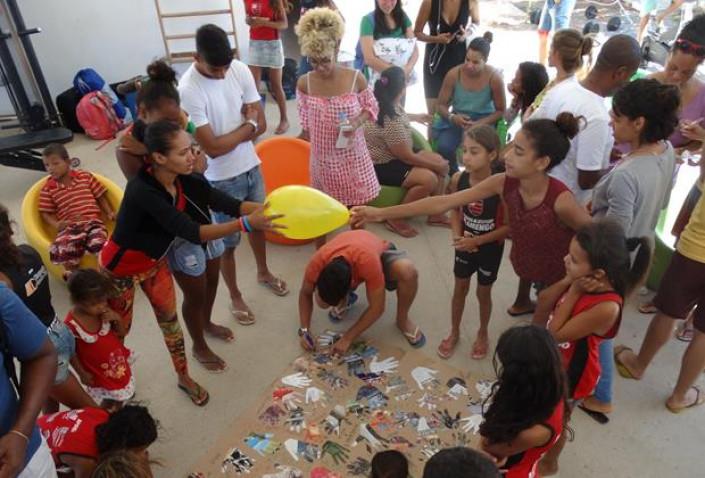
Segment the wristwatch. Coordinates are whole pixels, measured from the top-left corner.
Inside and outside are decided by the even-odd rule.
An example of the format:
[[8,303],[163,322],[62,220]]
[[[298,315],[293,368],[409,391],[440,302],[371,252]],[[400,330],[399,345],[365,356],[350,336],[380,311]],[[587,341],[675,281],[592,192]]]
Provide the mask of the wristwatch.
[[253,126],[255,132],[256,131],[257,131],[259,126],[257,122],[256,121],[252,119],[248,119],[245,123],[245,124],[249,124]]

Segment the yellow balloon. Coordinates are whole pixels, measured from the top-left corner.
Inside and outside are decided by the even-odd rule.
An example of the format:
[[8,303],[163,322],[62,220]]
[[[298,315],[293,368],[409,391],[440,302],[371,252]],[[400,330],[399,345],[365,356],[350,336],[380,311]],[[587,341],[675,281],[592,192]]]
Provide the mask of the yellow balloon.
[[269,204],[266,214],[270,215],[277,214],[284,214],[283,218],[278,219],[274,222],[287,227],[279,231],[287,238],[303,240],[320,237],[346,224],[349,219],[349,211],[343,204],[324,193],[311,187],[296,185],[288,185],[276,189],[269,194],[266,200]]

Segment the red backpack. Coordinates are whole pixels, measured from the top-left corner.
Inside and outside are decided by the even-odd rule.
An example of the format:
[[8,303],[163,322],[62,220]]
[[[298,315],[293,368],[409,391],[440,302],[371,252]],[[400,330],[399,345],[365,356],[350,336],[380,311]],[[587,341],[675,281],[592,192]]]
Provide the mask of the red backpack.
[[83,96],[76,108],[76,115],[79,123],[84,129],[86,134],[93,139],[102,140],[114,138],[119,130],[123,128],[123,123],[121,119],[117,117],[113,108],[111,100],[99,91],[94,91]]

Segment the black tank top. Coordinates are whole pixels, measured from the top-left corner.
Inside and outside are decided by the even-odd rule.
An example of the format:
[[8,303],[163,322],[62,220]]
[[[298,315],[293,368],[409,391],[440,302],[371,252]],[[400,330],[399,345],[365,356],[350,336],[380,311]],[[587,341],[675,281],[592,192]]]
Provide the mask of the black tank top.
[[[462,206],[463,218],[463,230],[475,235],[481,235],[493,231],[498,227],[502,225],[502,216],[501,199],[499,195],[495,195],[491,197]],[[458,191],[470,188],[469,177],[469,172],[465,171],[460,174],[457,187]]]
[[[458,33],[460,26],[467,27],[469,16],[469,5],[467,0],[462,0],[458,14],[454,22],[449,25],[444,19],[442,13],[442,6],[443,0],[432,0],[431,11],[428,23],[431,36],[441,33]],[[456,43],[458,39],[454,38],[451,44]]]
[[23,245],[18,246],[21,255],[19,267],[0,267],[0,272],[10,279],[15,293],[22,301],[39,319],[45,325],[49,328],[56,315],[51,302],[51,295],[49,285],[48,272],[39,255],[30,245]]

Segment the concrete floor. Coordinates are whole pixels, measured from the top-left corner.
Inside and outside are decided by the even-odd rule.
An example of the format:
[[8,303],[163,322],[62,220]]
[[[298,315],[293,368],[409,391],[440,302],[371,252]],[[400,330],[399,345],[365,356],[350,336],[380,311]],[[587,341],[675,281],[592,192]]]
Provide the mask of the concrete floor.
[[[230,364],[230,369],[222,375],[210,375],[194,361],[190,361],[192,375],[211,392],[211,401],[204,409],[194,407],[178,389],[169,358],[147,301],[141,294],[137,295],[132,333],[126,343],[140,355],[134,369],[137,383],[137,399],[146,404],[161,423],[160,438],[149,452],[164,465],[155,469],[157,477],[186,476],[189,469],[212,444],[300,352],[297,337],[297,293],[304,268],[314,246],[290,247],[271,245],[268,250],[270,268],[288,281],[292,292],[288,297],[278,298],[256,283],[253,257],[247,245],[238,250],[240,286],[259,321],[252,327],[241,327],[229,318],[227,292],[222,283],[215,308],[215,319],[234,328],[237,338],[231,345],[211,340],[213,348]],[[617,377],[615,381],[615,411],[608,426],[598,425],[581,412],[575,412],[572,427],[575,431],[575,441],[567,446],[561,462],[562,476],[579,478],[597,476],[620,477],[701,476],[705,461],[699,453],[705,440],[705,407],[676,416],[668,412],[663,404],[674,383],[685,344],[673,340],[663,350],[642,382],[634,383]],[[426,227],[419,221],[420,235],[413,239],[403,239],[376,225],[369,228],[408,251],[420,271],[420,289],[411,314],[429,338],[424,352],[435,357],[435,349],[449,328],[450,300],[453,286],[452,265],[453,252],[447,230]],[[25,191],[36,181],[43,177],[42,173],[3,167],[0,176],[0,202],[7,206],[18,223],[17,242],[24,240],[20,220],[20,206]],[[96,152],[97,142],[78,136],[69,146],[70,153],[82,160],[83,167],[106,175],[121,185],[125,183],[113,156],[114,142]],[[495,312],[490,325],[490,334],[494,343],[502,331],[519,322],[504,313],[514,297],[517,280],[507,259],[503,262],[499,280],[494,289]],[[535,36],[521,32],[506,32],[496,37],[493,52],[513,51],[511,55],[495,54],[496,61],[504,70],[509,81],[519,58],[532,58],[535,51]],[[493,373],[490,357],[480,362],[469,359],[469,348],[476,326],[477,305],[471,293],[468,300],[461,344],[451,363],[472,373],[489,376]],[[650,317],[638,314],[634,305],[645,298],[636,296],[625,308],[624,320],[617,343],[639,346]],[[393,325],[394,302],[390,296],[388,309],[383,318],[366,335],[399,347],[407,346]],[[59,314],[64,314],[70,305],[64,285],[52,279],[54,304]],[[407,110],[412,112],[424,111],[421,85],[409,90]],[[314,317],[314,332],[330,325],[319,310]],[[288,103],[293,135],[299,132],[293,100]],[[270,132],[276,125],[277,116],[274,105],[267,103]]]
[[[140,354],[134,369],[137,382],[137,399],[144,402],[161,422],[160,440],[151,448],[151,455],[164,465],[155,469],[158,477],[184,476],[190,467],[228,427],[300,352],[297,339],[297,292],[304,268],[314,246],[290,247],[272,245],[268,248],[270,268],[289,282],[292,292],[288,297],[277,298],[255,282],[253,257],[247,245],[239,249],[238,255],[241,288],[259,320],[253,327],[241,327],[228,317],[226,288],[221,284],[215,310],[215,319],[233,327],[238,337],[234,343],[211,342],[214,349],[229,362],[230,369],[222,375],[211,375],[191,359],[192,375],[211,392],[212,399],[204,409],[194,407],[177,388],[169,359],[147,301],[141,294],[137,296],[133,329],[127,340],[129,346]],[[615,412],[609,425],[600,426],[578,411],[571,426],[576,432],[575,442],[567,446],[562,461],[562,476],[576,477],[603,476],[638,477],[676,476],[701,476],[704,460],[699,453],[705,440],[705,407],[676,416],[668,412],[662,405],[675,380],[684,344],[673,339],[658,357],[644,380],[636,383],[617,378],[615,382]],[[403,239],[376,225],[370,229],[408,251],[420,271],[420,288],[412,313],[429,338],[424,352],[435,357],[435,349],[449,327],[450,300],[453,284],[450,240],[447,230],[426,227],[419,221],[420,235],[413,239]],[[124,182],[113,156],[113,144],[95,152],[96,142],[78,136],[69,146],[71,154],[80,158],[85,168],[103,173],[123,186]],[[503,263],[499,280],[494,289],[495,311],[489,328],[493,343],[504,329],[519,322],[504,313],[513,298],[517,281],[507,258]],[[43,174],[19,169],[3,168],[0,177],[1,200],[19,222],[23,194]],[[491,360],[473,361],[467,357],[475,328],[476,303],[470,294],[461,344],[451,363],[472,373],[492,375]],[[650,318],[637,313],[634,304],[642,298],[636,296],[627,307],[618,342],[638,346]],[[366,335],[401,347],[406,346],[393,324],[394,302],[390,296],[388,312]],[[66,287],[52,279],[54,303],[59,314],[64,314],[69,306]],[[314,318],[314,328],[319,331],[330,324],[319,310]],[[267,106],[270,123],[275,123],[274,107]],[[24,235],[18,223],[18,243]]]

